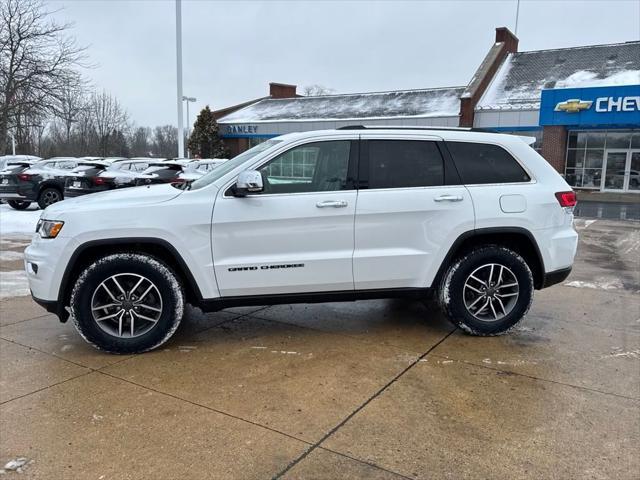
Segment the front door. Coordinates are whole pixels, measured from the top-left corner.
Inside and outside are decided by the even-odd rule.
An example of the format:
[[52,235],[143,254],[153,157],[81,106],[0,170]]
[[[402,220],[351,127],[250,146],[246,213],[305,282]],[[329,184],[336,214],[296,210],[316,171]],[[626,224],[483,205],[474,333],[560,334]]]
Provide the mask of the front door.
[[605,151],[604,172],[601,189],[607,191],[640,191],[640,149],[631,150],[613,149]]
[[264,182],[264,191],[241,198],[219,191],[214,210],[212,232],[216,279],[222,296],[237,296],[353,290],[352,258],[354,246],[354,222],[357,194],[351,173],[357,161],[357,141],[345,140],[328,140],[309,143],[294,147],[259,166]]

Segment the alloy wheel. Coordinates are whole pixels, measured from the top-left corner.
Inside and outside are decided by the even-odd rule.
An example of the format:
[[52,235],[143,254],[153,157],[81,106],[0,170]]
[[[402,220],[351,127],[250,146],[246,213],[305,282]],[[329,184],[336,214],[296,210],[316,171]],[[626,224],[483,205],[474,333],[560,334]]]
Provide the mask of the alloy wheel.
[[91,312],[94,320],[101,329],[110,335],[121,338],[133,338],[143,335],[151,330],[161,317],[163,310],[162,298],[158,289],[154,283],[144,276],[132,273],[120,273],[109,277],[97,286],[93,294],[91,302]]
[[500,320],[509,314],[516,305],[519,294],[519,283],[514,273],[506,266],[495,263],[489,263],[481,266],[474,270],[466,279],[463,292],[465,306],[468,312],[480,321],[491,322]]

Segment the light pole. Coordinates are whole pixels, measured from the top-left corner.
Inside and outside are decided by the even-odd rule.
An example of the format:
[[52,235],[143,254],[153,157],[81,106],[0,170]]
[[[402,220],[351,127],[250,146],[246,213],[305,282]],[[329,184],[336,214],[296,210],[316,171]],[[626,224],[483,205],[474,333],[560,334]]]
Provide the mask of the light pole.
[[[190,131],[190,124],[189,107],[189,103],[191,102],[195,102],[197,99],[194,97],[182,96],[182,100],[187,102],[186,105],[187,125],[186,130],[186,134],[187,140],[189,139]],[[187,145],[187,158],[190,158],[190,152]]]
[[12,155],[15,156],[15,135],[13,133],[9,132],[7,133],[11,136],[12,142]]
[[181,10],[181,0],[176,0],[176,49],[177,71],[177,98],[178,120],[178,158],[184,158],[183,110],[182,77],[182,45]]

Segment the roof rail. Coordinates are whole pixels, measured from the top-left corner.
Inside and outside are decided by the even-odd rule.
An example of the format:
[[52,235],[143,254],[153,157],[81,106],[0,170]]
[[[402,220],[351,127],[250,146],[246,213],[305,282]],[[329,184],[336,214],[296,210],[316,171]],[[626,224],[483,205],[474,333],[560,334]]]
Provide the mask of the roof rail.
[[354,125],[348,125],[346,126],[338,127],[337,130],[382,130],[380,129],[389,130],[425,130],[448,131],[481,131],[475,128],[463,127],[440,127],[436,126],[432,127],[422,126],[376,126]]

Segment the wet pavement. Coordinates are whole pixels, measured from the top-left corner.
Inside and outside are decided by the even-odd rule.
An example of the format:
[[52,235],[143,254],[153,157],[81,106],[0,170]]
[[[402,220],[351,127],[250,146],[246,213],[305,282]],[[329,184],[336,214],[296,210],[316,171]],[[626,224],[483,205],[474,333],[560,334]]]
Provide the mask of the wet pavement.
[[[608,478],[637,479],[640,466],[640,223],[578,218],[581,241],[574,272],[563,284],[536,293],[530,315],[509,335],[490,338],[470,337],[454,329],[433,305],[399,300],[241,308],[206,315],[192,308],[174,338],[158,351],[136,356],[105,355],[86,345],[70,324],[61,324],[25,296],[0,300],[0,467],[10,460],[25,458],[22,474],[7,471],[3,478],[66,479],[285,478],[289,479],[516,478]],[[0,271],[16,271],[14,255],[2,256]],[[4,243],[2,251],[22,248]]]

